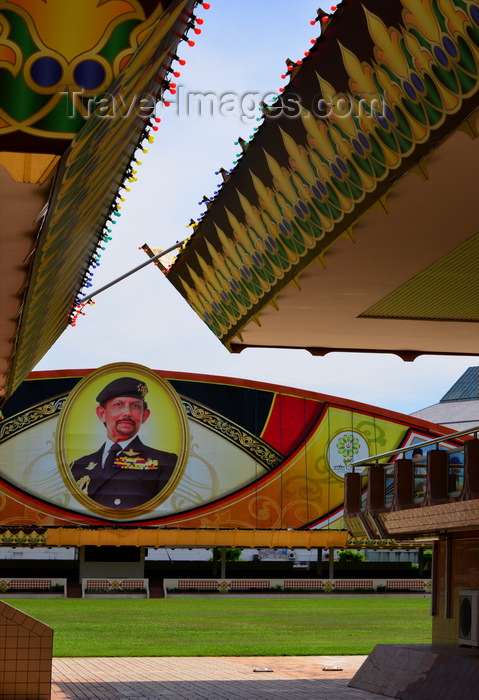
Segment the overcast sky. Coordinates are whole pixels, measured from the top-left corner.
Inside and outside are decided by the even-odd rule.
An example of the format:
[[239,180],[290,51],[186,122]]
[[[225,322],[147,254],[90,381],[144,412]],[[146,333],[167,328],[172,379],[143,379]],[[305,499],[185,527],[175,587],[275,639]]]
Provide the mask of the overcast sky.
[[[178,103],[162,109],[159,129],[138,171],[138,181],[131,186],[113,234],[93,279],[94,290],[145,261],[145,254],[137,248],[143,244],[166,248],[189,234],[186,224],[205,210],[198,204],[204,195],[212,196],[220,180],[215,173],[220,167],[231,168],[239,147],[233,143],[240,136],[248,140],[256,123],[252,106],[284,85],[285,58],[300,59],[320,30],[310,25],[320,4],[315,0],[212,0],[210,11],[199,8],[196,14],[204,19],[203,30],[192,49],[182,42],[177,53],[188,61],[178,80]],[[336,353],[314,358],[305,351],[247,349],[239,355],[230,355],[154,265],[149,267],[98,296],[74,328],[68,328],[35,369],[39,370],[93,368],[113,362],[134,362],[155,369],[246,378],[325,393],[407,413],[435,404],[467,368],[478,363],[474,358],[422,356],[411,364],[391,355]],[[216,116],[188,113],[186,95],[211,94],[218,111]],[[223,113],[236,103],[238,107],[230,117]],[[331,5],[320,3],[329,12]]]

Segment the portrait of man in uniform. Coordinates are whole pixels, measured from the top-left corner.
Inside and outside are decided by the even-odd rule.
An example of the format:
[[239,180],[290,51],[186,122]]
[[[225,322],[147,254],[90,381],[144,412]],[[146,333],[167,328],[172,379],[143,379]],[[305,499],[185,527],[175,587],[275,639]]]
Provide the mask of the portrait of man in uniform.
[[97,451],[79,458],[71,463],[71,475],[76,483],[77,488],[90,499],[105,507],[119,510],[137,508],[154,498],[166,485],[173,473],[178,460],[178,455],[150,447],[144,444],[138,434],[142,425],[148,420],[150,413],[145,397],[148,392],[146,383],[136,378],[125,376],[112,381],[103,388],[97,396],[96,415],[106,428],[106,440]]

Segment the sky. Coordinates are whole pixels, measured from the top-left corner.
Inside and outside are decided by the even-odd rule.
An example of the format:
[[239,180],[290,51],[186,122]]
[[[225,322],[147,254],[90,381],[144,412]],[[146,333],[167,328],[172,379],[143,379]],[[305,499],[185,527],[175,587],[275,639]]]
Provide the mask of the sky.
[[[166,248],[190,235],[189,220],[198,218],[206,207],[198,204],[204,195],[212,196],[221,180],[215,173],[220,167],[231,168],[239,147],[234,143],[240,135],[248,141],[256,122],[256,105],[269,95],[278,94],[287,59],[301,59],[319,33],[319,25],[310,26],[319,6],[329,12],[331,5],[313,0],[212,0],[210,10],[198,7],[196,14],[205,20],[194,47],[181,43],[177,54],[187,61],[177,81],[178,88],[170,107],[157,110],[162,122],[138,169],[138,181],[132,184],[99,268],[94,272],[93,291],[147,260],[141,245]],[[408,364],[396,356],[361,353],[331,353],[324,357],[313,357],[305,350],[247,349],[238,355],[230,354],[153,264],[97,296],[73,329],[69,327],[34,369],[41,370],[96,368],[114,362],[132,362],[159,370],[244,378],[346,398],[409,414],[437,402],[468,367],[477,364],[476,358],[423,356]],[[201,95],[208,95],[216,114],[208,114],[206,109],[188,109],[188,94],[197,105]]]

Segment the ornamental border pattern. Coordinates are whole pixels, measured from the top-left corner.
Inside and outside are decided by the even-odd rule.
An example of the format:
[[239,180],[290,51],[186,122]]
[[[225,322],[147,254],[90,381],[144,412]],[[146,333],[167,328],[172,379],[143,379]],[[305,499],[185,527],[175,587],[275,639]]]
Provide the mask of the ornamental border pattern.
[[39,423],[49,419],[59,414],[66,400],[67,395],[63,395],[52,399],[44,403],[38,404],[2,421],[0,425],[0,444]]
[[190,400],[182,398],[185,409],[188,417],[232,443],[251,456],[263,466],[266,470],[270,471],[282,463],[284,457],[265,442],[245,429],[232,422],[227,420],[221,415],[216,413],[212,410]]
[[4,527],[0,529],[0,546],[26,546],[30,547],[37,546],[45,546],[47,543],[47,536],[43,527],[41,532],[29,528],[27,532],[22,528],[17,528],[13,527],[9,529]]

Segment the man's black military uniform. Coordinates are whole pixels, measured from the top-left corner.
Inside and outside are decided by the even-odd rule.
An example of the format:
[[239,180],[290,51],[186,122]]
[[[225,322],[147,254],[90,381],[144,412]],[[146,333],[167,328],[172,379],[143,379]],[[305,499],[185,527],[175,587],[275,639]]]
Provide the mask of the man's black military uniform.
[[143,444],[137,435],[125,450],[121,450],[111,457],[111,450],[103,468],[102,463],[104,444],[99,450],[72,463],[72,474],[79,488],[90,498],[105,507],[119,509],[135,508],[149,501],[161,491],[173,473],[177,460],[175,454],[154,449]]

